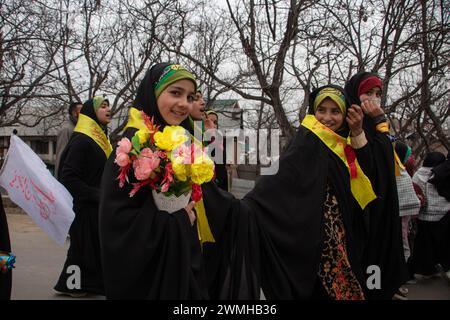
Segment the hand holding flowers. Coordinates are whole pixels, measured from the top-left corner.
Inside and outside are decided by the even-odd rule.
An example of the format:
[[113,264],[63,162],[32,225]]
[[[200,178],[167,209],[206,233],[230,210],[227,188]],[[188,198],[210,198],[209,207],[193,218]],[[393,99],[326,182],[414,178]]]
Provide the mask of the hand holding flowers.
[[159,131],[159,127],[154,125],[152,119],[142,113],[146,126],[136,132],[131,141],[127,138],[122,138],[119,142],[116,151],[115,163],[120,167],[118,179],[120,188],[124,186],[126,182],[130,183],[129,175],[132,168],[136,182],[131,183],[133,187],[130,193],[130,198],[144,186],[148,185],[154,190],[168,196],[174,195],[178,197],[192,191],[192,197],[193,201],[199,201],[202,197],[200,184],[211,181],[214,175],[214,163],[206,154],[200,142],[191,142],[189,133],[183,128],[179,126],[166,126],[163,131]]

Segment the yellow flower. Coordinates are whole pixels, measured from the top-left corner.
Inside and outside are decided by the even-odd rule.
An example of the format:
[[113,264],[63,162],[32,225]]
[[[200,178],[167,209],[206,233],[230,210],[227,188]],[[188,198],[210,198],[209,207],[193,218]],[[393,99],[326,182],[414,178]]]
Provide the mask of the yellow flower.
[[172,168],[175,174],[175,177],[180,181],[186,181],[189,175],[189,165],[186,165],[182,163],[177,162],[173,162],[172,164]]
[[166,126],[162,132],[158,132],[154,135],[155,143],[157,147],[163,150],[170,151],[179,145],[187,141],[188,139],[185,129],[179,126]]
[[191,178],[194,183],[199,184],[203,184],[203,183],[211,181],[214,175],[214,162],[208,157],[204,154],[201,156],[196,158],[194,162],[195,163],[191,165]]
[[141,146],[148,141],[149,141],[150,137],[150,132],[147,130],[141,129],[137,131],[135,135],[137,135],[139,138],[139,142]]

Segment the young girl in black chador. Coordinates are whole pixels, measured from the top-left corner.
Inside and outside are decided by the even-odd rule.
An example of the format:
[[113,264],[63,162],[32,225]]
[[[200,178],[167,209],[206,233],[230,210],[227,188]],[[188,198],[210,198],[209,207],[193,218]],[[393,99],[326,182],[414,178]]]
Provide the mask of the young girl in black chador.
[[[100,253],[98,216],[101,178],[104,166],[112,150],[107,134],[107,125],[110,121],[109,101],[102,97],[95,97],[84,103],[76,126],[68,144],[62,154],[60,169],[58,173],[59,180],[73,196],[73,206],[75,217],[70,229],[70,245],[65,263],[59,279],[55,287],[55,291],[73,296],[81,296],[87,293],[104,294],[104,289]],[[69,279],[76,271],[81,277],[81,287],[79,287],[73,277]]]
[[[194,222],[195,216],[192,210],[195,203],[191,202],[186,208],[170,213],[157,209],[149,186],[142,187],[133,197],[128,196],[132,187],[129,183],[120,188],[117,179],[119,167],[111,156],[106,165],[102,181],[102,191],[100,205],[100,233],[106,295],[108,299],[207,299],[208,295],[200,242],[197,226]],[[190,128],[188,118],[196,91],[196,81],[193,74],[178,64],[160,63],[153,66],[146,74],[140,85],[132,107],[129,111],[129,118],[123,136],[131,139],[137,130],[146,128],[141,112],[154,119],[154,124],[160,126],[160,130],[169,125],[180,125],[186,129]],[[137,181],[131,173],[129,174],[130,183]]]
[[[216,241],[207,262],[211,296],[215,298],[258,298],[260,285],[267,299],[364,299],[364,275],[361,267],[365,235],[363,208],[375,198],[369,179],[364,172],[371,172],[371,156],[362,127],[362,111],[358,106],[348,109],[342,88],[334,86],[326,86],[313,91],[310,96],[310,110],[294,138],[281,158],[275,175],[261,177],[254,189],[239,202],[210,183],[203,187],[205,207],[209,222]],[[218,258],[213,254],[226,249],[234,254]]]
[[369,235],[364,262],[364,267],[377,266],[381,273],[381,286],[368,291],[366,296],[370,299],[391,299],[397,291],[400,286],[406,282],[408,277],[406,264],[402,247],[401,224],[399,213],[399,204],[395,176],[400,174],[401,161],[395,153],[393,145],[389,136],[389,128],[387,120],[381,105],[382,82],[378,75],[366,72],[362,72],[353,76],[345,86],[345,91],[351,105],[361,107],[364,112],[363,128],[366,134],[373,157],[373,172],[369,173],[377,199],[368,206],[368,222]]

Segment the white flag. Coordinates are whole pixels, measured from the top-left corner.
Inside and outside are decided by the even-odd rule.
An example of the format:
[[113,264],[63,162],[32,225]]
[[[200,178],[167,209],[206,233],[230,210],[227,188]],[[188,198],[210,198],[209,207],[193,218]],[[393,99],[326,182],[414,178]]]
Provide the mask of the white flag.
[[17,136],[12,135],[10,141],[10,146],[4,164],[0,171],[0,185],[8,192],[10,199],[24,210],[35,222],[39,226],[54,240],[60,245],[64,245],[70,227],[75,217],[73,210],[73,198],[63,185],[58,182],[51,174],[41,159],[34,153],[32,149]]

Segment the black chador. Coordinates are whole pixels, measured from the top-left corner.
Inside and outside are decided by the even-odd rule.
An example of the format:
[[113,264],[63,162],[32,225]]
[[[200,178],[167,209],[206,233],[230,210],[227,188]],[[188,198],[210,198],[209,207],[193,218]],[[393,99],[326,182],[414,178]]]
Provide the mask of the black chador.
[[[65,263],[59,279],[55,287],[56,291],[67,293],[87,293],[104,294],[99,238],[99,228],[98,217],[101,177],[105,163],[112,149],[106,134],[106,127],[98,121],[95,111],[105,99],[99,96],[85,102],[81,110],[77,125],[61,157],[61,166],[58,176],[60,181],[73,196],[73,208],[76,216],[69,231],[70,239],[70,245]],[[81,277],[81,283],[77,283],[75,276],[78,271]],[[77,266],[79,269],[69,266]]]
[[[115,157],[111,156],[106,164],[102,182],[100,213],[100,232],[106,295],[108,299],[208,299],[204,268],[201,255],[201,248],[195,223],[192,227],[186,209],[181,209],[171,214],[157,209],[149,186],[144,186],[132,197],[128,196],[133,182],[137,182],[133,174],[128,174],[129,182],[120,189],[118,179],[119,167],[114,162]],[[129,119],[123,135],[131,140],[135,132],[145,126],[140,111],[154,118],[154,124],[160,125],[160,131],[167,124],[160,113],[156,103],[157,99],[154,88],[158,85],[158,89],[178,80],[187,79],[195,82],[195,78],[186,70],[182,71],[176,66],[172,69],[170,64],[161,63],[152,67],[146,74],[138,89],[137,95],[129,112]],[[187,120],[179,124],[186,128],[190,128]]]
[[[351,191],[350,174],[345,164],[313,131],[302,125],[279,160],[278,171],[275,175],[261,177],[252,191],[239,201],[210,183],[203,187],[205,207],[209,223],[217,242],[204,249],[211,297],[221,299],[258,298],[261,286],[267,299],[362,299],[364,282],[362,259],[366,234],[363,211]],[[370,150],[367,146],[354,151],[364,171],[371,171]],[[331,239],[333,227],[339,228],[341,237]],[[336,133],[344,139],[348,134],[348,129],[344,129]],[[338,272],[333,274],[327,268],[327,260]],[[340,283],[345,284],[342,292],[332,286]],[[318,90],[310,94],[313,100]],[[230,252],[226,256],[221,252]]]
[[[395,163],[394,150],[388,133],[379,132],[376,128],[375,123],[369,116],[365,115],[363,125],[373,157],[373,163],[374,169],[371,178],[377,198],[367,207],[369,236],[367,247],[365,251],[364,267],[377,266],[381,272],[381,288],[367,291],[368,299],[391,299],[399,287],[407,281],[407,269],[402,246],[401,229],[401,223],[399,215],[399,206],[395,174]],[[361,105],[358,93],[361,82],[369,77],[378,77],[377,75],[366,72],[361,72],[352,77],[346,85],[345,90],[351,104]]]

